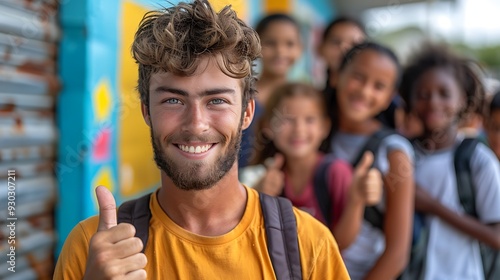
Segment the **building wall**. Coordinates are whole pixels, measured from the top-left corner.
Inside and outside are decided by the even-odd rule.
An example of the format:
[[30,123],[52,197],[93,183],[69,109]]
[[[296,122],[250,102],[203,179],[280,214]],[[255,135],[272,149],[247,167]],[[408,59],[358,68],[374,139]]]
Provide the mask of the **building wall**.
[[46,279],[51,277],[54,260],[53,250],[56,237],[53,214],[57,191],[57,183],[52,168],[54,164],[57,135],[55,120],[55,101],[60,85],[56,67],[57,45],[60,35],[60,29],[56,20],[58,11],[58,2],[49,0],[41,2],[11,1],[0,1],[0,184],[2,188],[0,195],[0,252],[1,256],[0,271],[0,279]]

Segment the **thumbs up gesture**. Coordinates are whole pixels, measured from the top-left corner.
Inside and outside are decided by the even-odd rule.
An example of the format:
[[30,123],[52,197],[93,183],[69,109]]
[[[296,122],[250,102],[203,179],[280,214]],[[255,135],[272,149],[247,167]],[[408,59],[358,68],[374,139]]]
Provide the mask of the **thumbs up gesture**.
[[89,246],[89,252],[84,279],[146,279],[147,275],[144,269],[147,263],[147,257],[141,252],[143,247],[142,241],[135,236],[135,228],[132,224],[122,223],[117,226],[117,216],[115,199],[111,193],[103,186],[96,187],[96,194],[99,206],[99,222],[97,232],[92,236]]
[[284,185],[284,174],[281,170],[284,164],[285,160],[284,155],[277,153],[274,157],[265,163],[267,170],[265,174],[261,180],[257,183],[256,188],[257,190],[269,195],[274,196],[278,196],[282,193]]
[[374,155],[370,152],[365,152],[360,162],[355,168],[353,176],[353,182],[350,193],[353,199],[364,202],[365,205],[372,206],[378,204],[380,201],[382,196],[383,182],[381,174],[378,170],[372,167],[374,160]]

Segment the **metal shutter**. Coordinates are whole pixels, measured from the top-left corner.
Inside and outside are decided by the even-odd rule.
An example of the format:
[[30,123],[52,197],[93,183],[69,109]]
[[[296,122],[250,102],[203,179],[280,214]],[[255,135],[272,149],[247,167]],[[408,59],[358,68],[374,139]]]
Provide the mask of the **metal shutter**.
[[[0,185],[2,190],[0,194],[0,249],[1,261],[7,256],[7,261],[0,262],[0,279],[51,279],[54,265],[53,252],[55,240],[53,214],[56,195],[56,181],[54,172],[55,148],[57,136],[55,121],[55,98],[59,88],[56,65],[57,53],[57,41],[59,37],[58,16],[58,0],[33,0],[29,1],[11,0],[0,0]],[[8,180],[8,170],[15,170],[15,182],[11,180],[11,188],[15,186],[15,200],[5,191],[9,185]],[[15,246],[15,274],[9,271],[9,246]],[[15,244],[8,244],[9,237],[12,239],[8,224],[15,223]],[[9,199],[16,202],[14,216],[7,209]],[[16,216],[17,220],[8,219]]]

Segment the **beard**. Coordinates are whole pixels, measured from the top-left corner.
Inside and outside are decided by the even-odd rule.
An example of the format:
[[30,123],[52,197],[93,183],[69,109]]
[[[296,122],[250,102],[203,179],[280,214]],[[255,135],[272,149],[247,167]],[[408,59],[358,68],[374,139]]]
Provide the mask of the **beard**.
[[[233,166],[237,158],[240,148],[242,133],[241,129],[242,125],[242,120],[239,125],[237,135],[230,140],[226,151],[219,155],[215,162],[210,166],[206,172],[202,172],[202,168],[208,164],[203,162],[187,163],[183,166],[176,164],[172,158],[162,149],[162,142],[160,138],[155,135],[152,126],[150,129],[151,139],[154,155],[154,160],[159,169],[167,174],[178,188],[186,191],[193,190],[204,190],[209,189],[221,180]],[[223,137],[219,137],[215,142],[205,138],[187,136],[176,137],[175,141],[186,142],[196,140],[201,142],[210,143],[216,142],[219,145],[223,146],[229,141]],[[167,139],[166,143],[172,143],[172,140]]]

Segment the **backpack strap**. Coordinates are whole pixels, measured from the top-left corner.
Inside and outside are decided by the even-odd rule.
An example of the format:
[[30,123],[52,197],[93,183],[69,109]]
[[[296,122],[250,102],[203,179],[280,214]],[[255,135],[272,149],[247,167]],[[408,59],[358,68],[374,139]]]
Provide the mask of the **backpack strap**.
[[474,186],[472,180],[472,171],[470,165],[471,158],[474,151],[478,143],[478,140],[474,138],[465,138],[456,149],[454,155],[454,164],[456,176],[457,184],[457,189],[460,202],[466,213],[474,217],[478,217],[476,210],[475,199],[475,193]]
[[148,239],[149,231],[149,224],[151,217],[151,212],[149,207],[151,195],[150,193],[139,198],[125,202],[120,206],[118,210],[117,218],[118,224],[123,222],[131,224],[135,227],[136,231],[135,236],[141,239],[143,244],[143,248],[141,252],[144,253]]
[[[370,136],[364,147],[361,149],[358,155],[355,159],[353,163],[353,169],[358,165],[366,151],[370,151],[374,155],[374,159],[377,159],[378,150],[381,143],[386,137],[396,134],[396,131],[392,129],[386,127],[382,127],[382,128]],[[367,221],[374,227],[383,230],[384,220],[384,214],[375,206],[368,206],[370,207],[365,207],[364,218]]]
[[331,195],[329,191],[329,174],[328,170],[331,165],[332,161],[325,156],[325,157],[320,163],[318,167],[315,172],[313,181],[315,196],[319,205],[319,207],[324,218],[327,226],[331,228],[332,219],[331,210],[333,206],[333,202],[331,200]]
[[[460,203],[466,213],[476,218],[479,218],[476,208],[475,193],[474,184],[472,180],[472,170],[470,164],[472,156],[479,142],[479,140],[475,138],[465,138],[455,150],[454,158],[454,162],[457,184],[457,189]],[[483,264],[483,268],[485,279],[497,279],[500,262],[500,253],[498,250],[494,250],[489,247],[480,244],[480,248]]]
[[295,216],[291,202],[287,199],[280,197],[273,197],[259,192],[259,197],[263,214],[264,221],[267,240],[267,246],[275,274],[278,280],[287,279],[302,279],[299,246],[298,248],[297,226]]
[[393,135],[398,133],[394,130],[386,127],[382,127],[382,128],[373,134],[372,134],[358,154],[354,161],[353,160],[353,165],[354,167],[358,165],[362,158],[365,152],[368,151],[372,152],[375,159],[378,152],[378,150],[381,143],[385,138],[392,135]]

